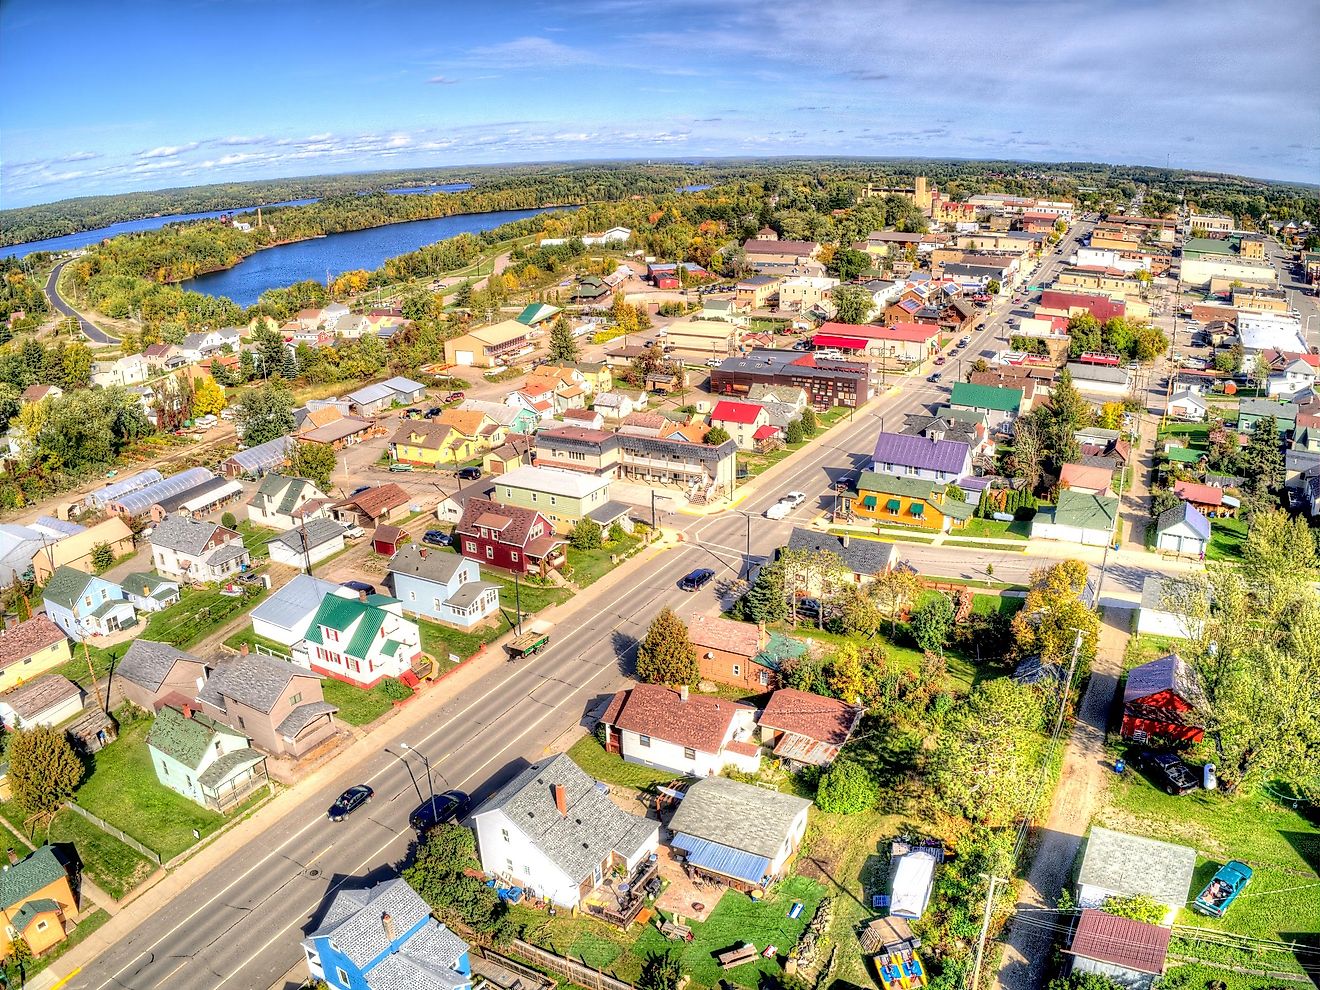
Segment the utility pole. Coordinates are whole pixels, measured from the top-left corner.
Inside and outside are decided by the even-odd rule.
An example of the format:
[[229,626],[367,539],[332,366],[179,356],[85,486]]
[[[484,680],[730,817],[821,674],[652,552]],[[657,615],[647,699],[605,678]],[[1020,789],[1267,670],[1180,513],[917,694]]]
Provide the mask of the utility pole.
[[976,990],[978,984],[984,949],[993,908],[995,888],[998,883],[1007,883],[1008,881],[992,875],[987,895],[982,925],[978,941],[974,964],[970,979],[970,990]]

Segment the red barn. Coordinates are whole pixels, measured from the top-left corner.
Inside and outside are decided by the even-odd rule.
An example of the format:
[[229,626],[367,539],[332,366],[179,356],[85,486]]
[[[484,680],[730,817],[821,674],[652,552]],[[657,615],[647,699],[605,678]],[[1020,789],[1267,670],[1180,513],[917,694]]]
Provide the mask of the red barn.
[[1196,743],[1203,738],[1208,706],[1197,671],[1176,654],[1172,654],[1132,669],[1129,673],[1123,697],[1124,707],[1121,731],[1122,739],[1140,743],[1159,741],[1171,743]]

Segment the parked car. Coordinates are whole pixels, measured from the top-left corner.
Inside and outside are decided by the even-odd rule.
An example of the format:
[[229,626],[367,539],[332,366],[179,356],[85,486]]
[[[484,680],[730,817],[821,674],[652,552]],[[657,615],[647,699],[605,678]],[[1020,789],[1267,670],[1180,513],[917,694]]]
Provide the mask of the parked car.
[[941,366],[945,364],[947,359],[942,355],[937,357],[934,362],[936,366]]
[[791,508],[796,508],[805,503],[807,499],[807,494],[797,490],[786,493],[779,501],[788,503]]
[[344,535],[347,539],[354,540],[359,539],[365,536],[365,531],[359,525],[350,525],[345,531]]
[[443,411],[441,407],[432,407],[427,410],[425,416],[426,419],[434,419],[441,415]]
[[706,586],[713,579],[715,571],[703,568],[691,572],[678,581],[678,587],[685,592],[695,592]]
[[780,500],[765,510],[764,514],[765,518],[772,520],[781,520],[787,517],[792,510],[792,506],[782,500]]
[[458,790],[449,790],[426,799],[421,805],[412,812],[409,818],[409,824],[417,832],[424,832],[437,825],[456,821],[466,814],[470,805],[470,798],[466,793]]
[[459,469],[456,473],[459,480],[471,481],[478,480],[482,477],[482,472],[480,468],[473,466],[467,466]]
[[389,466],[389,471],[393,473],[408,472],[414,472],[414,466],[406,463],[396,463]]
[[424,533],[422,542],[432,546],[443,547],[449,547],[453,545],[453,539],[451,535],[439,530],[428,530]]
[[962,337],[959,341],[959,346],[968,346],[971,342],[971,335],[967,335]]
[[349,496],[350,498],[359,494],[364,491],[368,490],[372,486],[368,484],[369,485],[362,485],[355,488],[351,491]]
[[377,592],[376,586],[367,582],[357,580],[341,581],[341,586],[360,593],[364,593],[369,595]]
[[1254,870],[1242,861],[1232,860],[1222,866],[1193,902],[1193,911],[1215,917],[1223,917],[1229,908],[1253,878]]
[[723,362],[723,360],[719,358],[713,357],[706,360],[705,365],[709,368],[719,368]]
[[822,606],[819,600],[815,598],[808,597],[798,599],[796,603],[796,609],[799,619],[804,619],[812,621],[816,621],[820,619],[822,615]]
[[462,391],[453,391],[446,395],[443,401],[446,403],[463,401],[465,398],[465,393]]
[[250,571],[241,573],[237,576],[237,580],[243,584],[260,584],[263,580],[263,576],[259,574]]
[[338,822],[342,821],[355,810],[372,799],[374,792],[370,786],[363,784],[357,784],[343,792],[340,796],[328,810],[328,817],[331,821]]
[[1172,795],[1184,795],[1197,789],[1198,785],[1196,778],[1188,765],[1175,754],[1170,752],[1147,750],[1140,750],[1133,762],[1137,767],[1150,773],[1155,783]]

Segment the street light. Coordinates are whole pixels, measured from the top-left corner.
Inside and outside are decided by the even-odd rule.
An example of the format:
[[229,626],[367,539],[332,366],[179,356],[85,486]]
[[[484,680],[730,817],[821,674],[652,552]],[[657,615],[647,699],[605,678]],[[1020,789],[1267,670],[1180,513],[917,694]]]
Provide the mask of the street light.
[[423,752],[412,747],[407,742],[399,742],[399,747],[406,752],[413,752],[422,758],[425,766],[429,792],[432,805],[435,803],[435,796],[432,779],[432,774],[429,760]]

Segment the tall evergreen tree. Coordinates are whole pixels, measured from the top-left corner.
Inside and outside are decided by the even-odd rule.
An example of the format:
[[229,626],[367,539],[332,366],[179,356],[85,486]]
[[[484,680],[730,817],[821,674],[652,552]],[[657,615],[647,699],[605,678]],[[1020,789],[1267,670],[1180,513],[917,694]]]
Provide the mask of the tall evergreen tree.
[[550,359],[555,362],[568,363],[574,363],[579,360],[580,354],[577,343],[572,333],[571,325],[566,315],[561,313],[555,320],[550,333],[548,352]]
[[699,667],[696,652],[690,640],[686,624],[667,606],[656,616],[638,650],[637,661],[637,674],[640,680],[655,684],[688,685],[695,683],[699,677]]

